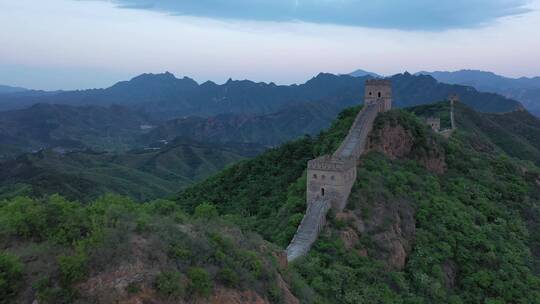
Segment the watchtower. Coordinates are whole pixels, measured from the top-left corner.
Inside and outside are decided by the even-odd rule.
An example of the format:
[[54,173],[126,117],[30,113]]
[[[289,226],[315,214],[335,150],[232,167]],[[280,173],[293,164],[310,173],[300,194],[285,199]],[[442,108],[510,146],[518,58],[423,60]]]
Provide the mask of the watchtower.
[[340,212],[345,206],[351,189],[353,184],[356,179],[356,161],[353,157],[347,158],[340,158],[329,155],[325,155],[318,158],[308,161],[306,199],[308,203],[320,199],[327,199],[332,202],[332,208]]
[[382,79],[368,79],[365,83],[365,105],[375,104],[379,104],[379,111],[383,112],[391,109],[392,105],[392,85],[390,80]]
[[455,104],[453,103],[458,102],[460,101],[459,95],[455,94],[450,94],[448,98],[451,104]]
[[427,124],[431,127],[433,131],[438,132],[439,132],[441,128],[440,119],[441,118],[435,117],[430,117],[426,118],[426,124]]

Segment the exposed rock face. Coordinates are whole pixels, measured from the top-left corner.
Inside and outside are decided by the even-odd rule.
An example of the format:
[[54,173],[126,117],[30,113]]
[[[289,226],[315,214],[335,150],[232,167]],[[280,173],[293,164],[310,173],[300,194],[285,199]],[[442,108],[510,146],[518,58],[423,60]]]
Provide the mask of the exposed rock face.
[[[131,256],[117,265],[108,270],[94,273],[87,279],[75,286],[85,302],[98,303],[145,304],[201,304],[206,303],[219,304],[224,303],[239,304],[243,303],[260,304],[270,304],[269,299],[253,290],[239,290],[227,288],[223,286],[215,286],[209,298],[197,297],[182,299],[167,299],[159,295],[155,289],[154,283],[161,270],[158,265],[164,265],[167,256],[157,256],[153,249],[153,242],[137,234],[130,241]],[[299,304],[298,300],[291,292],[288,285],[278,273],[276,283],[281,291],[283,303],[288,304]],[[283,268],[287,267],[285,254],[278,252],[272,252],[278,261],[284,262]],[[183,226],[185,233],[193,233],[191,226]],[[133,292],[128,291],[130,284],[138,289]],[[157,264],[155,259],[162,261]]]
[[411,133],[399,124],[393,125],[387,123],[380,129],[376,130],[371,134],[368,147],[369,150],[380,152],[392,159],[400,159],[408,157],[412,157],[429,170],[437,174],[443,174],[446,170],[447,166],[445,160],[445,154],[442,148],[438,146],[434,140],[428,137],[425,144],[428,148],[424,153],[412,155],[415,149],[417,144]]
[[[83,298],[88,299],[92,299],[101,303],[113,303],[119,300],[125,303],[139,303],[137,299],[143,299],[155,297],[152,285],[156,276],[159,272],[159,269],[146,262],[146,259],[151,252],[151,245],[148,240],[139,236],[135,236],[131,241],[130,247],[132,248],[133,259],[128,259],[115,267],[109,271],[97,273],[91,276],[85,281],[76,286]],[[131,284],[136,284],[140,290],[137,295],[129,295],[126,288]]]
[[372,242],[375,247],[368,250],[364,248],[356,250],[360,256],[368,256],[385,261],[390,269],[399,270],[403,269],[406,263],[407,256],[411,250],[416,230],[415,231],[414,210],[412,204],[403,200],[402,202],[383,202],[377,203],[370,211],[369,217],[363,218],[360,210],[348,211],[337,215],[337,219],[346,219],[353,224],[354,229],[346,228],[338,233],[346,248],[352,250],[358,243],[360,236],[368,237]]
[[279,274],[277,278],[278,287],[281,289],[283,297],[283,303],[286,304],[300,304],[300,301],[294,296],[290,290],[288,285],[287,284]]
[[222,288],[217,288],[213,294],[210,299],[200,299],[191,303],[196,304],[201,304],[205,303],[218,304],[224,303],[237,304],[270,304],[266,299],[264,299],[255,292],[250,290],[240,291]]
[[347,229],[340,232],[340,237],[344,244],[346,249],[350,250],[351,249],[356,245],[359,240],[359,237],[357,233],[351,228],[347,228]]
[[[370,136],[369,146],[369,150],[377,151],[385,154],[392,159],[403,158],[411,152],[414,142],[412,137],[401,125],[391,126],[387,123],[382,129],[375,131],[378,134]],[[373,139],[377,137],[377,141]]]
[[457,264],[452,261],[448,260],[443,263],[442,268],[444,276],[444,280],[445,286],[448,289],[453,289],[455,285],[455,281],[457,273]]

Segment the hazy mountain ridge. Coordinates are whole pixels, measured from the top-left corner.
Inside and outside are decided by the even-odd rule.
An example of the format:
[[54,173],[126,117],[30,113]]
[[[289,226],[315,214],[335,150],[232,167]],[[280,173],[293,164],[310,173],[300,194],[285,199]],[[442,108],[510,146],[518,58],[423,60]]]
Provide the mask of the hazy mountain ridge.
[[355,77],[361,77],[368,76],[376,78],[382,78],[383,76],[376,73],[367,71],[362,69],[358,69],[346,75],[349,75]]
[[[223,114],[207,118],[195,117],[180,118],[165,122],[144,136],[144,142],[149,142],[164,138],[171,139],[177,136],[183,136],[208,139],[212,141],[227,141],[231,139],[247,142],[255,142],[267,145],[275,145],[305,134],[315,135],[321,130],[329,126],[332,120],[343,108],[357,104],[363,99],[362,94],[365,78],[346,77],[329,74],[320,74],[305,84],[313,88],[330,86],[334,90],[342,90],[340,94],[333,97],[329,97],[313,102],[290,105],[275,113],[262,115],[238,114]],[[394,87],[394,107],[405,107],[424,104],[446,99],[450,94],[458,94],[463,102],[481,111],[506,112],[522,108],[518,102],[506,99],[496,94],[478,92],[470,87],[450,85],[439,83],[429,76],[413,76],[409,74],[399,74],[391,77]]]
[[[170,119],[188,115],[207,116],[229,113],[270,114],[290,105],[321,100],[338,96],[351,95],[361,101],[363,92],[363,83],[367,77],[354,77],[347,75],[337,75],[322,73],[300,85],[276,85],[272,83],[258,83],[247,80],[230,80],[220,85],[210,82],[206,82],[200,85],[193,80],[186,77],[179,79],[168,73],[162,74],[143,74],[128,81],[120,82],[108,88],[77,91],[45,92],[41,95],[31,96],[20,94],[0,96],[0,107],[6,109],[10,107],[23,107],[36,103],[51,103],[77,105],[107,105],[116,104],[129,106],[146,112],[163,119]],[[435,90],[445,94],[453,89],[464,93],[464,88],[452,87],[434,82],[421,76],[415,76],[405,73],[390,77],[395,83],[396,89],[395,98],[397,106],[406,106],[416,102],[429,102],[422,99],[414,102],[405,92],[400,92],[400,81],[409,83],[418,81],[431,86],[438,86]],[[496,112],[500,111],[495,100],[494,108],[487,104],[480,105],[471,104],[476,110]],[[432,96],[429,101],[433,101],[436,96]]]
[[[19,105],[39,101],[44,103],[23,109],[0,112],[0,154],[4,158],[35,150],[58,147],[67,150],[90,148],[99,150],[120,151],[152,145],[157,141],[171,140],[178,136],[189,137],[199,141],[214,142],[243,142],[273,146],[306,134],[313,135],[326,128],[342,109],[359,104],[363,99],[364,81],[369,78],[322,73],[300,85],[280,86],[272,84],[230,80],[221,85],[209,82],[200,85],[190,78],[179,79],[169,73],[159,74],[144,74],[106,89],[62,92],[28,92],[0,96],[0,105],[7,105],[12,98],[19,99]],[[496,94],[479,92],[471,87],[441,83],[429,76],[404,73],[390,77],[393,83],[395,107],[407,107],[446,99],[449,94],[458,94],[463,102],[477,110],[485,112],[507,112],[522,108],[521,104]]]
[[0,159],[10,157],[20,153],[47,148],[56,148],[67,150],[90,148],[101,150],[127,150],[133,147],[135,137],[144,133],[140,126],[152,124],[152,120],[145,114],[125,107],[113,105],[108,107],[90,106],[73,107],[68,105],[50,104],[37,104],[25,109],[0,112],[0,142],[2,146],[0,150]]
[[528,77],[512,78],[506,77],[490,72],[475,70],[462,70],[453,72],[438,71],[432,72],[420,72],[416,74],[430,75],[439,81],[452,84],[458,84],[472,86],[480,91],[497,93],[507,97],[521,101],[528,110],[538,116],[540,115],[540,77],[526,78]]
[[8,94],[17,93],[21,92],[28,91],[28,89],[20,87],[16,87],[4,85],[0,85],[0,94]]

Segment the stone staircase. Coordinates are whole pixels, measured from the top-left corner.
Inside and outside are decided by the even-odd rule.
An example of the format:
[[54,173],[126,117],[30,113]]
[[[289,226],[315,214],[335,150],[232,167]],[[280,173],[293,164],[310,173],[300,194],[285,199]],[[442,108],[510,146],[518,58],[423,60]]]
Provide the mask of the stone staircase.
[[335,157],[343,158],[352,157],[359,158],[364,151],[368,135],[372,128],[375,119],[378,113],[378,105],[366,105],[357,116],[347,136],[343,142],[333,155]]
[[287,256],[287,260],[291,261],[299,257],[307,254],[312,245],[316,240],[319,234],[326,222],[326,217],[331,205],[326,198],[324,199],[319,199],[314,201],[309,204],[305,214],[291,242],[286,250]]
[[288,261],[292,261],[301,256],[306,255],[326,223],[326,215],[329,209],[333,207],[337,212],[341,212],[346,204],[357,174],[356,166],[360,157],[364,152],[368,137],[378,113],[390,110],[392,101],[391,81],[378,79],[366,80],[364,106],[357,115],[346,137],[338,149],[331,155],[322,156],[308,162],[307,201],[307,210],[291,242],[286,250]]
[[[307,203],[308,207],[304,216],[291,242],[286,250],[288,261],[292,261],[301,256],[306,255],[326,223],[326,215],[332,206],[331,197],[323,197]],[[357,158],[363,153],[369,132],[370,132],[374,121],[378,113],[378,105],[368,105],[357,116],[347,136],[338,150],[334,153],[333,157],[346,158]]]

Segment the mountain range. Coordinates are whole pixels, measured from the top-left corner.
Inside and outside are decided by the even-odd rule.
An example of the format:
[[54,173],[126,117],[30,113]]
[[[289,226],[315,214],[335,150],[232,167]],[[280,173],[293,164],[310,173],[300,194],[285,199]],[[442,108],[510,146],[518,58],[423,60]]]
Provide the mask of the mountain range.
[[[146,147],[163,140],[172,141],[177,135],[207,142],[224,142],[233,141],[273,146],[305,134],[312,135],[329,126],[331,122],[342,109],[361,103],[364,83],[370,76],[358,77],[322,73],[303,84],[286,86],[248,81],[229,81],[220,85],[210,82],[200,84],[189,78],[177,78],[170,73],[157,74],[144,74],[127,81],[120,82],[108,88],[77,91],[58,91],[54,92],[28,91],[0,95],[0,109],[7,110],[0,113],[0,154],[4,159],[26,152],[47,148],[59,148],[70,151],[77,149],[91,148],[96,150],[117,151]],[[430,76],[405,74],[391,76],[394,88],[394,107],[404,107],[428,103],[446,99],[449,94],[457,93],[462,101],[476,110],[486,112],[507,112],[521,108],[521,103],[496,94],[479,92],[471,87],[440,83]]]
[[530,111],[535,115],[540,116],[540,77],[526,78],[528,77],[514,78],[510,78],[498,75],[490,72],[475,70],[460,70],[453,72],[443,72],[439,71],[433,72],[420,72],[417,74],[429,75],[441,82],[455,84],[471,86],[480,91],[500,94],[506,97],[520,101]]
[[[247,80],[238,81],[230,80],[220,85],[208,81],[200,85],[192,79],[186,77],[179,79],[170,73],[161,74],[143,74],[128,81],[120,82],[108,88],[77,91],[42,92],[34,91],[0,95],[0,109],[6,110],[26,107],[38,103],[49,103],[73,105],[91,105],[106,106],[114,104],[128,106],[134,109],[143,111],[158,119],[170,119],[190,115],[205,117],[225,113],[269,114],[295,104],[333,99],[345,106],[361,102],[364,82],[371,76],[355,77],[348,75],[337,75],[322,73],[300,85],[277,85],[273,83],[258,83]],[[433,78],[421,75],[415,76],[405,72],[388,78],[394,82],[394,98],[396,106],[401,107],[429,102],[447,97],[452,92],[461,95],[463,101],[479,111],[492,112],[508,111],[516,108],[519,104],[494,95],[483,95],[463,86],[455,86],[439,83]]]

